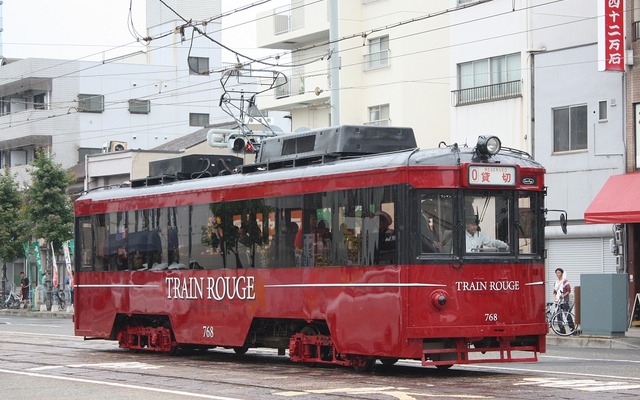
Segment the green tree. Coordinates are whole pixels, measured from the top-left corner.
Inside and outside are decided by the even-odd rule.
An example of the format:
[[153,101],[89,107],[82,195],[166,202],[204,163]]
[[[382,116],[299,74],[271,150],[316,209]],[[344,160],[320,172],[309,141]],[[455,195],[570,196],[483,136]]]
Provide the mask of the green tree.
[[23,206],[23,199],[14,176],[11,175],[9,169],[5,168],[4,173],[0,173],[0,257],[3,263],[2,270],[2,300],[6,289],[6,284],[7,280],[6,271],[6,266],[7,262],[12,262],[23,255],[23,243],[27,241],[27,227],[23,219],[20,218]]
[[46,245],[47,256],[45,260],[49,260],[49,244],[53,243],[57,248],[61,248],[63,242],[71,239],[73,234],[73,211],[71,198],[67,193],[67,188],[73,181],[73,176],[59,164],[54,163],[52,156],[41,149],[37,154],[33,164],[34,168],[30,171],[32,179],[32,185],[27,189],[25,198],[26,202],[26,217],[30,225],[31,234],[34,239],[43,239]]

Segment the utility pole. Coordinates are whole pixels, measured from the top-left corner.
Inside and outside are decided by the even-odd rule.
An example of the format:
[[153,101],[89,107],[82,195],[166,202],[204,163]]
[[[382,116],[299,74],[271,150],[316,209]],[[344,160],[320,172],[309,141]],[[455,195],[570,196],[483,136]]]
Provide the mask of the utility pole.
[[339,82],[340,62],[338,36],[339,19],[338,18],[338,0],[329,0],[330,41],[330,52],[331,56],[330,61],[330,82],[331,86],[330,97],[331,106],[330,110],[331,114],[331,126],[338,126],[340,123],[340,103]]

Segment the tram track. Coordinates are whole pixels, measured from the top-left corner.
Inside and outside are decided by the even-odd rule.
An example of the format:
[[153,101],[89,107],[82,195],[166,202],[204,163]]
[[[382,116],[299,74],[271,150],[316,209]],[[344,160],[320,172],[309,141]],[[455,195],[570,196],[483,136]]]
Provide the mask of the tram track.
[[[405,366],[395,366],[393,372],[380,370],[377,374],[358,374],[350,369],[331,366],[310,367],[303,364],[292,363],[284,357],[261,350],[254,354],[237,355],[231,350],[221,349],[204,352],[200,354],[171,356],[151,353],[134,353],[114,347],[105,349],[104,342],[87,343],[80,338],[66,335],[11,332],[2,332],[11,339],[5,342],[9,346],[23,349],[20,354],[11,355],[11,364],[20,367],[16,371],[27,372],[54,379],[72,378],[80,380],[94,380],[98,377],[105,382],[159,388],[200,393],[210,393],[213,386],[221,391],[279,393],[283,396],[299,391],[298,383],[303,382],[305,387],[309,388],[309,379],[317,382],[313,395],[313,399],[364,399],[362,393],[321,393],[328,388],[322,383],[330,379],[332,387],[362,387],[381,388],[380,375],[393,377],[395,381],[415,380],[417,374],[424,377],[443,377],[439,371]],[[452,375],[477,375],[480,373],[459,371]]]
[[[560,385],[554,372],[528,366],[461,366],[444,372],[431,368],[424,368],[417,362],[402,360],[390,368],[377,364],[372,373],[360,374],[349,368],[330,366],[311,366],[293,362],[269,349],[251,349],[247,354],[238,355],[230,349],[219,348],[195,354],[171,356],[166,354],[134,352],[118,348],[117,343],[112,341],[88,341],[67,334],[19,332],[18,328],[1,332],[5,338],[0,358],[2,374],[41,381],[70,382],[98,390],[129,390],[141,397],[152,395],[161,398],[195,397],[224,400],[300,398],[318,400],[351,399],[381,400],[394,398],[419,399],[425,397],[486,398],[490,397],[509,398],[508,387],[516,387],[523,398],[533,399],[544,385]],[[625,394],[636,390],[637,384],[633,379],[627,382],[613,376],[576,373],[564,375],[581,388],[577,398],[586,399],[593,385],[608,394]],[[571,362],[557,355],[557,362]],[[552,393],[561,393],[561,388],[555,388]],[[102,385],[102,389],[96,389],[96,385]]]

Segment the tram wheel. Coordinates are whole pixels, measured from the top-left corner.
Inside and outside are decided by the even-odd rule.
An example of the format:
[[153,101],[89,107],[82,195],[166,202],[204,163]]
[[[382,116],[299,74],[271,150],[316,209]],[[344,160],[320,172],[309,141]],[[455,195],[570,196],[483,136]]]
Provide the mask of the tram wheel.
[[384,366],[391,366],[397,363],[399,359],[398,358],[388,357],[384,357],[379,359]]
[[316,336],[320,335],[320,331],[318,327],[314,325],[306,325],[306,326],[302,328],[300,332],[305,335],[310,336]]
[[246,346],[240,346],[236,347],[233,347],[234,352],[238,355],[243,355],[248,352],[248,347]]
[[450,364],[446,365],[438,365],[435,367],[439,370],[444,370],[442,371],[450,369],[453,365],[454,364]]
[[373,371],[375,364],[376,359],[368,359],[365,363],[364,365],[353,366],[354,370],[359,373],[365,373]]

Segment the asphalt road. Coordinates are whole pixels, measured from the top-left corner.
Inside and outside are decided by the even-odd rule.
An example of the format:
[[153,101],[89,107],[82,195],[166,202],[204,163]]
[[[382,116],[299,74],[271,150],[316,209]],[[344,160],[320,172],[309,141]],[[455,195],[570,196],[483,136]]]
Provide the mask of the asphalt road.
[[568,398],[573,399],[627,399],[640,397],[640,348],[623,349],[558,346],[550,346],[537,363],[487,364],[456,366],[447,371],[421,367],[418,361],[402,361],[390,368],[378,364],[372,373],[360,374],[349,368],[335,367],[313,367],[294,363],[270,350],[251,350],[241,357],[229,350],[215,349],[204,353],[176,356],[130,352],[119,349],[116,342],[88,341],[72,335],[71,319],[30,318],[0,315],[0,391],[12,397],[59,399],[89,398],[94,399],[135,399],[152,397],[156,399],[201,398],[214,399],[288,399],[395,399],[406,400],[431,398],[510,399]]

